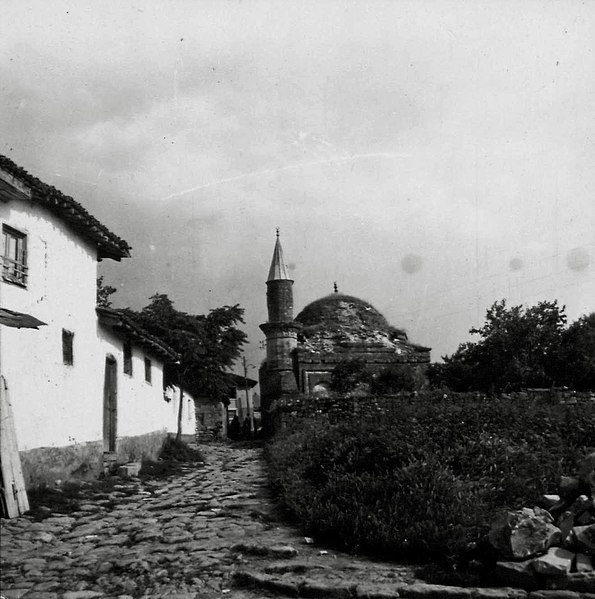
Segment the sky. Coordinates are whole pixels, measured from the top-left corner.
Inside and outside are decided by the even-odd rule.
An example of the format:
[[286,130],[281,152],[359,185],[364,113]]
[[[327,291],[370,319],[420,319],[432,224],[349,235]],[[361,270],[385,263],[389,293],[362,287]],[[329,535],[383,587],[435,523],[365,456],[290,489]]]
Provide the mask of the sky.
[[0,32],[0,153],[75,199],[133,247],[131,259],[100,264],[100,274],[118,290],[113,304],[141,308],[154,293],[167,293],[180,310],[201,314],[219,306],[239,303],[245,310],[250,377],[264,356],[258,325],[266,321],[265,283],[278,226],[286,259],[293,280],[296,313],[312,301],[332,292],[335,280],[340,291],[369,301],[395,326],[405,328],[412,341],[432,347],[432,360],[453,352],[484,319],[486,309],[496,300],[528,305],[557,298],[571,321],[595,308],[595,3],[574,1],[354,1],[282,2],[245,0],[118,2],[4,0]]

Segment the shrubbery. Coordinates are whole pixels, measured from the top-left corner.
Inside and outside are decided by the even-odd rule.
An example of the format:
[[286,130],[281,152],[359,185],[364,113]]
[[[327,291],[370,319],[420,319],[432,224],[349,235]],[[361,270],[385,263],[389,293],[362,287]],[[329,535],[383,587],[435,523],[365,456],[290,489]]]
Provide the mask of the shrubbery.
[[165,439],[159,455],[159,459],[166,461],[190,462],[201,461],[205,460],[199,450],[191,447],[187,443],[168,435]]
[[532,505],[542,493],[554,490],[561,474],[574,471],[576,459],[595,448],[595,404],[555,405],[534,401],[519,402],[507,399],[469,397],[436,401],[436,393],[411,403],[398,399],[380,399],[382,409],[357,420],[348,417],[337,423],[311,419],[296,420],[294,431],[283,430],[269,445],[268,456],[272,481],[283,502],[303,524],[306,531],[320,539],[346,549],[403,558],[423,559],[460,556],[470,545],[483,537],[498,509]]

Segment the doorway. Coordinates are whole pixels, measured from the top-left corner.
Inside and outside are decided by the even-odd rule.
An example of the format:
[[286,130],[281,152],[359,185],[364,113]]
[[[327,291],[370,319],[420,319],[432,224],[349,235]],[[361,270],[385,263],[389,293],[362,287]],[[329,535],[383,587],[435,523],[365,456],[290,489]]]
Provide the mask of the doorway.
[[105,362],[104,393],[103,439],[104,452],[116,452],[117,425],[117,364],[116,359],[111,355],[107,355]]

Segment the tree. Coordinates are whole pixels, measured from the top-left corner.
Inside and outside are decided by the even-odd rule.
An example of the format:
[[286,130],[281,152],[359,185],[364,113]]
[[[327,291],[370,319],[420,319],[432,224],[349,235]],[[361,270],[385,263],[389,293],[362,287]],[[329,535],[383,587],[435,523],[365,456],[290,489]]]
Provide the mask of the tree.
[[371,382],[372,376],[364,360],[359,358],[349,358],[341,361],[335,366],[331,373],[331,380],[330,385],[332,390],[338,393],[347,393],[353,391],[360,386]]
[[563,332],[558,357],[558,376],[561,382],[577,390],[595,390],[595,312],[588,315],[584,315],[574,322]]
[[513,390],[529,386],[550,386],[556,383],[559,359],[559,351],[566,321],[565,308],[556,302],[543,301],[532,307],[515,306],[509,307],[503,300],[494,304],[486,311],[486,321],[482,327],[470,329],[470,333],[480,336],[480,341],[461,344],[453,355],[444,357],[444,366],[440,375],[452,390],[471,390],[496,391]]
[[397,393],[401,391],[414,391],[418,385],[414,372],[411,366],[403,365],[390,365],[382,370],[372,381],[372,392],[378,395],[385,395]]
[[[174,349],[181,357],[175,368],[168,367],[165,374],[168,380],[179,385],[182,393],[184,389],[196,397],[205,397],[214,402],[227,401],[229,382],[226,372],[241,355],[241,346],[246,343],[247,335],[236,326],[243,322],[243,310],[239,305],[225,306],[212,310],[206,315],[193,315],[177,310],[172,302],[166,294],[155,294],[150,298],[151,302],[139,312],[127,308],[126,313],[135,320],[146,330]],[[181,412],[178,417],[178,438],[181,434]]]
[[112,286],[104,284],[104,278],[105,277],[101,276],[96,279],[97,284],[96,303],[98,307],[110,308],[112,304],[110,296],[117,292],[116,288]]

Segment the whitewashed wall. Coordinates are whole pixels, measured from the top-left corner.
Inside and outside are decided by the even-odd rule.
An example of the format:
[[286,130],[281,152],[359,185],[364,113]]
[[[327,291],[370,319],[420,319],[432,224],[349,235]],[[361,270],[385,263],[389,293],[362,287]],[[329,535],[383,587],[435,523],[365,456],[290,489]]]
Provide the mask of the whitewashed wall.
[[[99,363],[105,364],[106,355],[111,355],[116,359],[117,367],[117,437],[134,436],[167,429],[171,426],[171,420],[168,403],[164,400],[163,387],[163,362],[133,343],[132,348],[132,376],[123,372],[123,349],[124,339],[98,323],[97,328],[97,334],[99,341]],[[145,382],[145,369],[144,360],[146,355],[151,361],[151,383]],[[100,388],[103,390],[103,381]],[[103,402],[103,394],[100,401]]]
[[[3,281],[0,285],[0,304],[5,308],[27,313],[47,323],[38,330],[18,329],[0,326],[0,366],[8,382],[20,450],[46,446],[58,446],[102,439],[102,410],[103,362],[99,363],[95,307],[96,285],[96,248],[71,232],[64,223],[43,208],[26,201],[12,200],[8,204],[0,202],[0,220],[27,235],[28,282],[26,289]],[[62,328],[74,332],[74,365],[63,365]]]
[[[183,403],[182,410],[182,435],[194,435],[196,431],[196,412],[194,398],[185,391],[182,399]],[[178,410],[180,398],[180,391],[179,387],[176,387],[167,389],[166,394],[172,400],[169,402],[171,418],[173,423],[170,432],[174,433],[177,432],[177,426]]]
[[[163,362],[133,343],[133,376],[123,373],[123,339],[99,324],[95,310],[97,265],[95,247],[73,233],[57,218],[43,208],[26,201],[11,200],[8,204],[0,202],[0,225],[5,223],[27,235],[28,282],[26,288],[4,282],[0,282],[0,305],[5,308],[29,314],[48,324],[37,330],[0,327],[0,367],[8,383],[13,408],[19,451],[43,447],[60,447],[92,441],[101,441],[103,437],[103,389],[106,356],[111,353],[117,362],[118,402],[117,437],[135,436],[158,431],[176,432],[179,388],[170,402],[165,401],[163,390]],[[193,399],[185,395],[182,424],[184,434],[193,434],[195,430],[195,414]],[[74,364],[63,364],[62,328],[74,332]],[[150,384],[145,381],[144,360],[146,354],[152,360],[152,380]]]

